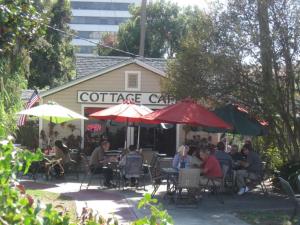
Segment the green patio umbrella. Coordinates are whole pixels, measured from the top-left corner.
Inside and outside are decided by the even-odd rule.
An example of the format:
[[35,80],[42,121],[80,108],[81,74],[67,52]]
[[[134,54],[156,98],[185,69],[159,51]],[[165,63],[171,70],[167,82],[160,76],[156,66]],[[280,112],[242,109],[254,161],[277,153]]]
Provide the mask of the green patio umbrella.
[[216,128],[206,128],[202,130],[212,133],[224,133],[226,132],[236,134],[251,136],[259,136],[267,134],[267,127],[265,122],[261,122],[255,118],[251,117],[248,112],[248,111],[236,105],[230,104],[226,105],[226,106],[218,108],[214,110],[214,113],[225,121],[233,126],[233,130],[220,129]]

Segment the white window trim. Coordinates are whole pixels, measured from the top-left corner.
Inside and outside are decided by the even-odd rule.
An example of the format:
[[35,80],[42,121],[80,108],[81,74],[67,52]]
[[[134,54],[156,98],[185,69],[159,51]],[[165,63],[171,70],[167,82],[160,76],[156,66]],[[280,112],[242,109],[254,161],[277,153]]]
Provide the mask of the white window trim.
[[[141,89],[141,71],[125,71],[125,91],[140,91]],[[138,87],[136,88],[129,88],[128,85],[128,75],[130,74],[137,74],[138,82],[137,80],[138,84]]]

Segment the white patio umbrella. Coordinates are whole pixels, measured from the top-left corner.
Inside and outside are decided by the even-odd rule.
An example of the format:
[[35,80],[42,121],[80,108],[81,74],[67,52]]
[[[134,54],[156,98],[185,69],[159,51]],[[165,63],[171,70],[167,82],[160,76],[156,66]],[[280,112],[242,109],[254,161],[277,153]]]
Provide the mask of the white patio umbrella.
[[53,102],[48,102],[50,103],[40,105],[29,109],[23,110],[17,113],[18,114],[29,115],[38,117],[49,121],[53,123],[57,123],[57,124],[69,121],[78,119],[82,119],[87,120],[87,118],[73,111],[58,104]]
[[[70,121],[72,120],[81,119],[87,120],[87,118],[77,113],[54,102],[49,102],[46,104],[44,104],[28,109],[18,112],[17,114],[27,115],[34,116],[50,121],[51,123],[55,123],[57,124]],[[50,133],[49,135],[48,144],[50,143]]]

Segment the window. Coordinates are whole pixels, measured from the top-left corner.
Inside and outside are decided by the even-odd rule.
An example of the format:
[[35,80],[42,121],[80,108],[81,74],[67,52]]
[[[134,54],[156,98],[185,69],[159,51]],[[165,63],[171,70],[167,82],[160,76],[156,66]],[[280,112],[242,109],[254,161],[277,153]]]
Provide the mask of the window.
[[107,35],[106,34],[115,38],[116,38],[117,33],[115,32],[111,32],[95,31],[77,31],[77,33],[76,33],[80,38],[93,39],[101,39],[103,35]]
[[124,11],[128,11],[129,5],[131,4],[127,3],[121,3],[103,2],[71,2],[71,7],[72,9],[76,9],[95,10],[113,10]]
[[71,20],[71,24],[94,24],[111,25],[118,25],[123,22],[124,22],[129,19],[128,18],[116,17],[118,18],[110,17],[91,17],[77,16],[73,16]]
[[125,90],[128,91],[140,91],[141,87],[141,72],[139,71],[126,71],[125,74]]

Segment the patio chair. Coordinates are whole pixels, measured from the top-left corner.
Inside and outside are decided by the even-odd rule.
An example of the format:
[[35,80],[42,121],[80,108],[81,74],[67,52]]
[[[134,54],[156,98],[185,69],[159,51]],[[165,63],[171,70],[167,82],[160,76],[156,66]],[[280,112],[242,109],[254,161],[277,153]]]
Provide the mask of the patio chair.
[[171,168],[172,166],[173,158],[159,158],[158,161],[158,165],[160,171],[162,168]]
[[156,153],[154,155],[150,164],[151,165],[146,166],[147,171],[148,175],[149,173],[150,181],[153,187],[153,192],[152,190],[151,196],[154,197],[157,191],[162,183],[163,179],[165,179],[165,178],[164,174],[161,173],[159,165],[159,158]]
[[232,167],[232,161],[228,160],[219,160],[221,167],[223,175],[222,180],[222,184],[221,191],[223,192],[228,190],[228,189],[233,192],[234,185],[235,185],[233,172]]
[[298,175],[297,180],[297,187],[299,193],[300,191],[300,175]]
[[121,184],[123,188],[124,189],[126,182],[126,180],[129,180],[133,178],[137,180],[136,187],[138,187],[142,177],[144,189],[145,189],[145,181],[143,169],[143,160],[141,155],[137,154],[129,154],[126,156],[126,162],[123,168],[120,169],[121,177],[120,175],[121,180]]
[[86,184],[86,188],[87,190],[91,183],[93,178],[98,176],[99,183],[100,187],[102,184],[101,180],[103,180],[104,179],[103,174],[96,174],[91,170],[89,165],[89,161],[87,157],[84,153],[81,153],[80,156],[80,162],[82,163],[84,174],[82,179],[81,182],[80,186],[80,190],[82,190],[85,182]]
[[203,192],[208,191],[216,196],[217,200],[222,204],[224,204],[224,201],[222,196],[221,193],[222,192],[224,191],[226,183],[226,178],[230,168],[228,165],[229,164],[224,164],[221,166],[222,172],[222,177],[211,177],[205,176],[205,177],[207,180],[205,185],[200,185],[200,189],[204,190],[203,191]]
[[297,214],[299,209],[300,201],[300,195],[296,195],[293,190],[289,183],[287,181],[280,177],[278,177],[279,180],[282,188],[287,195],[290,200],[292,200],[293,204],[294,204],[294,208],[293,212],[291,216],[291,220],[293,220]]
[[81,151],[76,151],[76,152],[73,150],[70,155],[70,161],[64,165],[65,176],[66,175],[70,175],[70,174],[75,176],[77,180],[79,180],[80,164],[81,159],[80,152]]
[[150,165],[150,164],[155,153],[152,151],[152,148],[151,150],[145,149],[142,150],[143,161],[144,163]]
[[199,188],[200,180],[200,169],[181,169],[179,170],[178,183],[174,186],[176,186],[175,190],[174,199],[175,204],[178,204],[180,200],[184,199],[185,201],[183,202],[188,203],[196,203],[197,205],[197,196]]
[[267,164],[263,163],[262,171],[261,172],[256,179],[251,179],[249,183],[250,189],[252,189],[256,187],[256,186],[260,186],[261,190],[262,191],[264,195],[268,195],[268,190],[265,184],[265,180],[267,179],[266,175],[267,177],[266,169],[266,165]]

